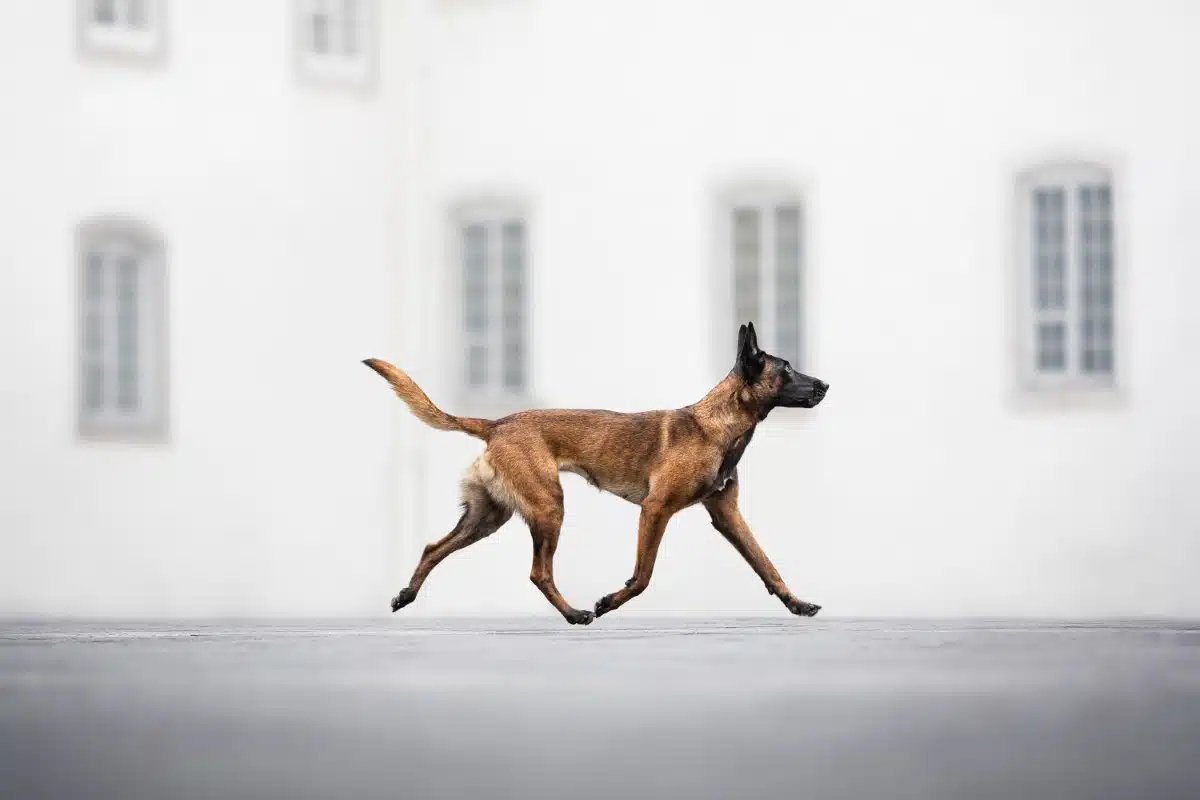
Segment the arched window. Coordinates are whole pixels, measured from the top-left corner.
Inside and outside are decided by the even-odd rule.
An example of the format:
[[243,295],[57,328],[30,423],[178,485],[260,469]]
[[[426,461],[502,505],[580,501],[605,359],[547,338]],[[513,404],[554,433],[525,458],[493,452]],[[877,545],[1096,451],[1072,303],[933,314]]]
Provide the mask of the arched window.
[[115,436],[165,436],[167,425],[167,335],[165,249],[159,236],[145,225],[122,219],[99,219],[81,224],[78,233],[77,291],[79,300],[78,351],[78,426],[82,435]]
[[1112,170],[1099,164],[1080,162],[1043,164],[1020,175],[1018,182],[1018,284],[1020,340],[1020,375],[1027,388],[1103,388],[1112,387],[1117,363],[1116,304],[1115,213]]
[[[759,343],[768,352],[788,360],[798,369],[804,368],[805,328],[804,287],[805,225],[804,204],[800,191],[784,186],[748,186],[729,189],[721,197],[718,224],[720,239],[718,290],[722,305],[719,328],[735,332],[740,324],[753,320],[758,333]],[[729,347],[730,335],[721,338],[722,358]]]

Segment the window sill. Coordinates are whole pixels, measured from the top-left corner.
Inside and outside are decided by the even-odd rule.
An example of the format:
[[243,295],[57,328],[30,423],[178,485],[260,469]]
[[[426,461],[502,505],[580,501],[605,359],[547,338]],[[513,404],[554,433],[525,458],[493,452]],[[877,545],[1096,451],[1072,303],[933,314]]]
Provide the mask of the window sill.
[[148,425],[144,426],[122,426],[93,423],[80,423],[77,428],[77,438],[80,443],[103,445],[123,445],[153,447],[163,447],[169,444],[170,440],[169,432],[165,427]]
[[158,28],[136,31],[117,29],[104,29],[81,21],[77,37],[78,54],[85,59],[151,66],[161,66],[166,62],[167,56],[166,38],[163,30]]
[[1020,386],[1011,394],[1009,402],[1010,410],[1020,413],[1035,413],[1077,411],[1120,411],[1129,408],[1129,394],[1122,386],[1108,383],[1070,382],[1071,383],[1030,384]]
[[299,84],[308,88],[317,91],[331,91],[368,96],[374,94],[376,79],[375,60],[366,58],[360,59],[340,60],[336,58],[303,54],[299,56],[297,68]]

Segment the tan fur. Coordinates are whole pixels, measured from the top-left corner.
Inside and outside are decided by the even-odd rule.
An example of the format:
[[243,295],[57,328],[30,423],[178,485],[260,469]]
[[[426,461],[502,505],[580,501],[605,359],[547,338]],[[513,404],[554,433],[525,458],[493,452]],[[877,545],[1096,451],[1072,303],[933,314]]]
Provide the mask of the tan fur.
[[[558,591],[553,578],[553,559],[564,515],[559,472],[575,473],[600,489],[640,506],[637,555],[633,575],[624,588],[597,602],[595,616],[614,610],[648,587],[659,544],[670,517],[688,506],[704,502],[715,526],[751,564],[773,594],[779,595],[790,608],[817,608],[795,598],[767,560],[737,510],[736,462],[781,379],[769,365],[752,385],[733,372],[697,403],[678,409],[633,413],[598,410],[529,410],[493,421],[452,416],[438,408],[404,372],[382,360],[370,359],[364,362],[383,377],[419,420],[437,429],[459,431],[487,441],[487,448],[468,469],[462,480],[463,517],[451,535],[428,547],[408,587],[393,600],[393,611],[411,602],[428,572],[447,555],[493,532],[516,511],[529,525],[535,547],[530,579],[569,622],[587,624],[594,614],[571,607]],[[733,474],[719,475],[726,455],[736,449]]]
[[407,374],[390,363],[377,359],[368,359],[362,362],[375,371],[387,380],[396,394],[422,422],[436,429],[448,431],[460,431],[485,440],[489,425],[486,420],[454,417],[438,408]]

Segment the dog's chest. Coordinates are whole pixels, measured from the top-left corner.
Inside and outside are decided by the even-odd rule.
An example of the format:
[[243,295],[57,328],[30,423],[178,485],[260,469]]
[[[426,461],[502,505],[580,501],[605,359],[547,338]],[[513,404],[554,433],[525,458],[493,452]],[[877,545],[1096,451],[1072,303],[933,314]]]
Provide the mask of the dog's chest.
[[723,482],[728,480],[736,469],[743,455],[755,432],[755,427],[752,427],[732,443],[725,453],[718,469],[718,480]]
[[715,478],[700,491],[701,499],[725,489],[734,478],[737,467],[743,455],[755,432],[755,428],[751,427],[748,431],[733,442],[722,455]]

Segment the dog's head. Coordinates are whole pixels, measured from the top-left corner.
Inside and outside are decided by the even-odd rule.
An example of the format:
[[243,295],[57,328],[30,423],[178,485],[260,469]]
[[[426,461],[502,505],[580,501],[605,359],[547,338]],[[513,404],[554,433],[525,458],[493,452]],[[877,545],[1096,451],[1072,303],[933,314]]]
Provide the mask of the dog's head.
[[812,408],[819,404],[824,398],[829,386],[821,380],[795,371],[787,361],[759,349],[753,322],[740,327],[737,348],[737,358],[734,370],[746,385],[747,399],[757,407],[762,417],[774,407],[789,407]]

